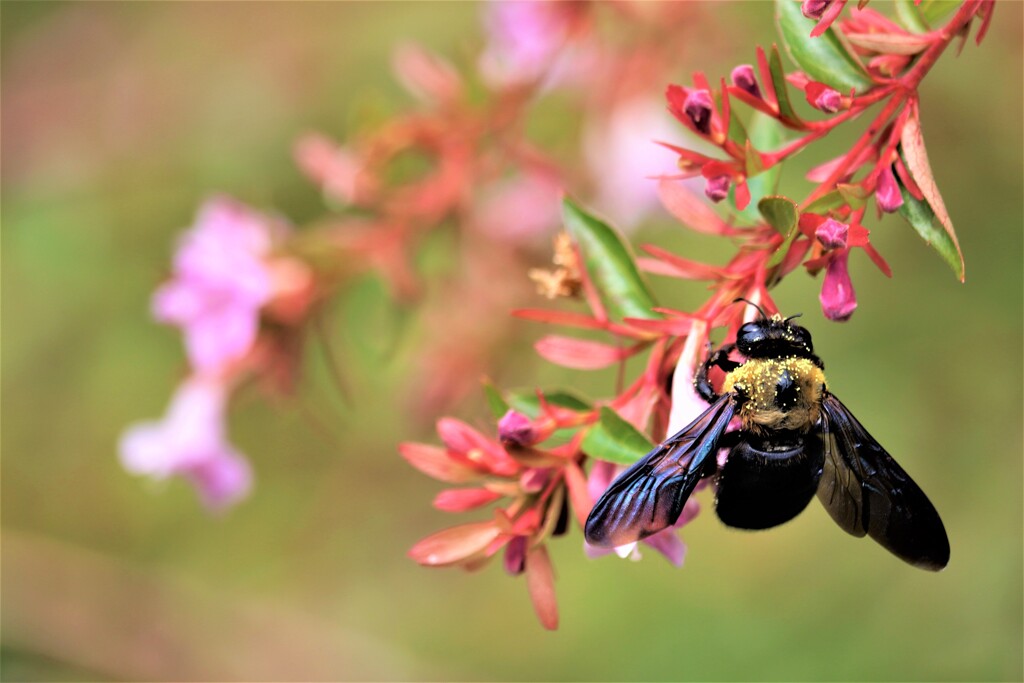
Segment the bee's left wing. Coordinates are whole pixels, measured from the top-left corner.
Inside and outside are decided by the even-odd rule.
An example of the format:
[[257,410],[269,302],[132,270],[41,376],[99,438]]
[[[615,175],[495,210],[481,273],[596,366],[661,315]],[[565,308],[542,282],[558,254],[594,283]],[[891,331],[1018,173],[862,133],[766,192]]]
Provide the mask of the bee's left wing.
[[925,494],[836,397],[826,392],[822,402],[822,437],[824,452],[824,468],[817,494],[826,509],[840,527],[854,536],[869,535],[881,545],[902,559],[920,568],[938,571],[947,565],[950,551],[948,539],[939,515]]
[[713,463],[719,440],[734,414],[732,394],[725,394],[695,420],[631,466],[614,481],[593,507],[585,525],[586,542],[596,546],[615,547],[640,540],[674,524],[705,469],[706,462]]

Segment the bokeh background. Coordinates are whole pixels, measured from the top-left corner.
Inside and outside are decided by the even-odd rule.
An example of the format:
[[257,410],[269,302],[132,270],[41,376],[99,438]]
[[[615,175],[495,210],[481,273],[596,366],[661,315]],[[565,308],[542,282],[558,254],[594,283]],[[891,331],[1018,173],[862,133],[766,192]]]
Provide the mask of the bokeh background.
[[[928,152],[968,261],[965,285],[897,218],[874,225],[873,240],[896,272],[888,281],[863,258],[851,263],[861,307],[848,324],[827,323],[817,308],[817,283],[798,273],[779,286],[776,299],[785,311],[802,312],[828,365],[831,386],[926,490],[943,515],[953,545],[951,565],[936,576],[909,568],[874,544],[842,534],[818,506],[769,534],[728,531],[708,512],[686,529],[690,555],[678,571],[656,556],[637,563],[583,558],[579,529],[552,545],[563,625],[547,633],[536,624],[522,579],[511,579],[496,565],[478,574],[420,568],[404,556],[409,545],[453,520],[428,506],[439,486],[404,464],[394,448],[399,440],[434,441],[432,425],[407,411],[412,364],[429,328],[416,308],[392,315],[381,284],[369,276],[342,298],[331,334],[356,400],[347,408],[334,399],[322,362],[310,361],[301,393],[329,422],[329,435],[316,432],[296,402],[244,398],[232,407],[231,438],[253,461],[258,483],[252,497],[225,515],[210,516],[182,481],[157,488],[122,471],[116,456],[117,437],[127,423],[160,415],[186,365],[177,334],[148,320],[148,296],[167,272],[173,241],[203,198],[217,190],[302,221],[322,212],[321,197],[294,167],[290,148],[298,135],[314,128],[342,138],[360,107],[399,111],[410,104],[389,73],[389,52],[400,40],[416,40],[458,60],[480,44],[479,6],[473,4],[2,3],[2,458],[2,675],[5,680],[321,680],[327,679],[562,680],[1022,680],[1022,193],[1022,3],[1001,3],[986,44],[944,57],[921,91]],[[677,82],[698,68],[719,75],[773,39],[768,2],[709,6],[706,29],[686,31],[692,59],[678,65]],[[528,344],[543,331],[523,321],[490,374],[505,386],[560,385],[607,394],[610,376],[557,370],[536,360]],[[726,257],[729,247],[651,220],[637,237],[714,262]],[[701,286],[660,279],[653,284],[664,305],[685,310],[703,299]],[[475,425],[486,426],[482,396],[452,410]],[[537,143],[555,145],[575,128],[543,126]],[[444,274],[447,243],[441,238],[424,266]],[[806,191],[797,174],[788,173],[782,190]]]

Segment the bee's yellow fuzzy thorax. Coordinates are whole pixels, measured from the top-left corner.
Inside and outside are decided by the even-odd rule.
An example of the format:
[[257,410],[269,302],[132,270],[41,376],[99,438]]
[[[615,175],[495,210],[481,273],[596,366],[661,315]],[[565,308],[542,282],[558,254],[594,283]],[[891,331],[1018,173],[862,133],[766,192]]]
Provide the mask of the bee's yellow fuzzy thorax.
[[[723,393],[740,391],[748,398],[738,413],[745,429],[757,432],[782,429],[808,431],[818,420],[822,395],[827,386],[824,374],[811,360],[795,357],[776,359],[752,359],[727,374],[723,387]],[[794,384],[797,398],[791,405],[780,405],[775,389],[783,377],[783,373],[787,373]]]

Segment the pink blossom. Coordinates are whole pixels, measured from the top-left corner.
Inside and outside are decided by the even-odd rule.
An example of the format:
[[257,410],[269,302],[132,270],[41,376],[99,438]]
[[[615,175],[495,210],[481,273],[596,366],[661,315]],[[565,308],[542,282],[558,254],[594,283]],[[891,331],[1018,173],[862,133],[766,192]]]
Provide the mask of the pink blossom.
[[896,211],[903,205],[904,201],[899,187],[893,172],[891,165],[886,165],[878,176],[875,195],[876,203],[881,210],[887,213],[892,213]]
[[620,229],[629,230],[636,227],[653,212],[661,209],[658,194],[658,177],[679,173],[675,154],[653,141],[659,139],[671,139],[676,134],[671,119],[666,113],[660,99],[632,98],[617,104],[607,116],[592,119],[584,133],[584,155],[595,186],[594,205]]
[[480,70],[487,82],[497,86],[513,85],[537,80],[557,70],[557,57],[570,36],[575,22],[576,10],[571,3],[494,0],[487,5],[484,21],[487,38],[487,46],[480,60]]
[[507,242],[522,243],[529,242],[537,237],[549,235],[560,223],[560,201],[561,187],[559,181],[553,175],[540,173],[530,173],[494,183],[487,189],[475,210],[476,223],[481,231],[494,238]]
[[827,249],[832,249],[843,248],[847,246],[849,231],[849,225],[843,223],[831,218],[827,218],[815,229],[815,235],[819,242]]
[[826,10],[832,2],[832,0],[803,0],[801,7],[801,11],[804,16],[810,19],[820,19]]
[[705,195],[712,201],[716,203],[720,202],[725,199],[728,195],[729,188],[732,180],[729,175],[719,175],[707,179],[705,187]]
[[152,303],[154,317],[161,322],[173,324],[182,328],[190,363],[200,374],[220,373],[227,365],[240,359],[251,349],[258,333],[260,308],[272,297],[272,280],[265,261],[271,247],[268,219],[232,199],[220,197],[209,200],[200,208],[195,224],[182,237],[173,264],[174,277],[156,291]]
[[820,295],[820,300],[825,316],[831,320],[838,321],[846,321],[851,317],[857,306],[856,296],[848,270],[849,249],[839,249],[831,252]]
[[709,134],[711,127],[711,117],[713,106],[713,100],[709,91],[702,89],[691,91],[686,97],[683,106],[683,110],[698,131],[704,134]]
[[243,498],[251,487],[251,469],[245,458],[226,441],[224,431],[224,417],[227,389],[223,384],[208,377],[195,376],[187,380],[178,388],[163,420],[140,423],[128,428],[121,437],[119,448],[122,464],[131,473],[149,476],[158,480],[173,476],[183,476],[191,482],[207,506],[212,509],[224,508]]
[[760,99],[762,96],[753,67],[749,64],[743,64],[735,67],[731,73],[731,78],[733,85],[754,97]]

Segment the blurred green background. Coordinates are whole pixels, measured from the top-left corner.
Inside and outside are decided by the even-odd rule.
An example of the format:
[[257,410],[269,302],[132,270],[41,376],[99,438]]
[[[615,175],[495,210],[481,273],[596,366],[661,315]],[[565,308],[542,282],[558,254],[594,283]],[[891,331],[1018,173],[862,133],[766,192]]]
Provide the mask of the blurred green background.
[[[148,320],[148,296],[168,270],[173,241],[203,197],[218,190],[301,222],[322,213],[321,199],[290,161],[295,136],[315,128],[343,138],[359,107],[399,111],[409,103],[389,76],[389,54],[396,41],[414,39],[459,59],[479,43],[479,6],[471,4],[2,3],[2,419],[2,675],[5,680],[157,679],[196,680],[438,679],[449,680],[1022,680],[1022,664],[1022,196],[1021,3],[1000,3],[987,43],[945,56],[922,88],[923,125],[931,160],[967,259],[964,285],[898,218],[868,225],[896,275],[888,281],[860,254],[851,263],[861,307],[848,324],[826,323],[817,306],[817,283],[798,273],[779,286],[776,299],[786,312],[802,312],[828,367],[831,387],[925,489],[943,515],[952,543],[952,563],[939,575],[912,570],[871,542],[848,537],[814,504],[800,518],[767,534],[725,529],[708,509],[685,531],[690,553],[681,571],[652,556],[639,563],[584,559],[579,531],[552,545],[563,625],[553,634],[537,626],[522,579],[509,579],[497,564],[478,574],[420,568],[404,556],[412,542],[456,520],[428,506],[440,486],[405,465],[394,449],[399,440],[435,441],[432,426],[411,420],[395,397],[415,395],[409,371],[427,328],[414,310],[392,329],[393,353],[374,353],[358,311],[388,306],[378,282],[366,279],[340,304],[333,335],[358,401],[346,410],[333,401],[322,364],[311,358],[302,400],[327,414],[334,438],[316,434],[295,404],[245,397],[232,408],[232,440],[252,459],[258,481],[252,497],[224,516],[208,516],[182,481],[156,488],[123,472],[116,457],[117,437],[127,423],[160,415],[185,365],[178,334]],[[717,75],[753,57],[753,41],[772,42],[769,3],[716,5],[714,30],[686,32],[693,56],[673,77],[682,83],[695,68]],[[523,322],[494,377],[507,386],[563,385],[606,395],[609,376],[556,370],[534,360],[528,343],[543,330]],[[639,237],[714,263],[727,257],[729,245],[652,223]],[[654,284],[663,304],[685,310],[705,297],[701,286],[659,279]],[[483,400],[455,411],[474,424],[485,426]],[[807,191],[797,173],[789,172],[782,190]],[[434,257],[444,267],[445,241],[438,241]]]

